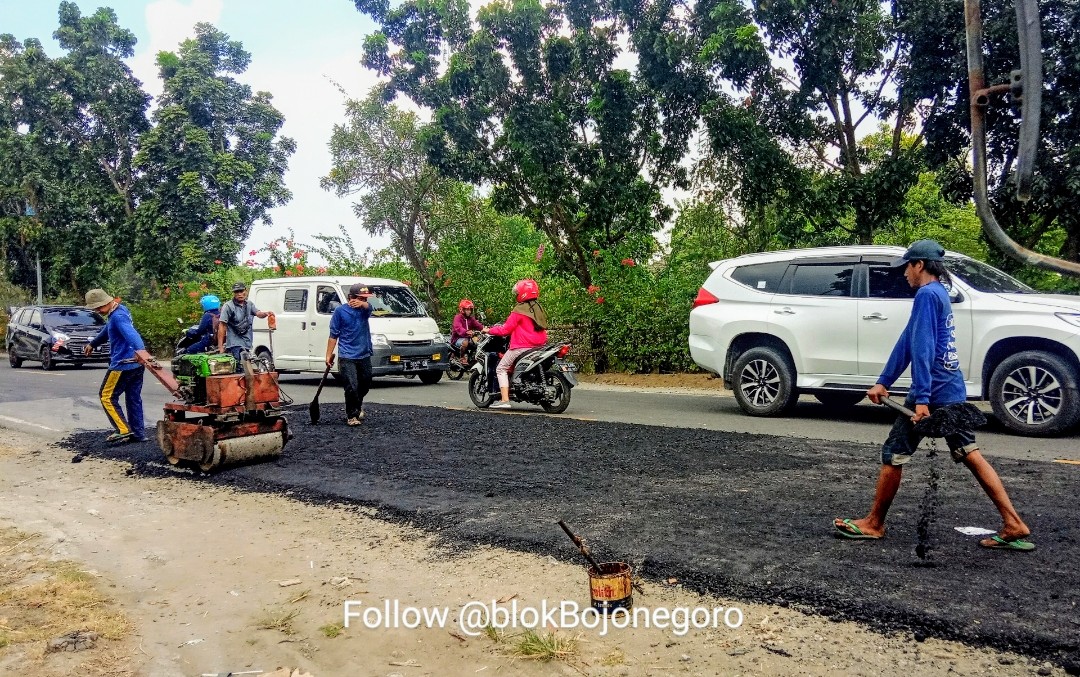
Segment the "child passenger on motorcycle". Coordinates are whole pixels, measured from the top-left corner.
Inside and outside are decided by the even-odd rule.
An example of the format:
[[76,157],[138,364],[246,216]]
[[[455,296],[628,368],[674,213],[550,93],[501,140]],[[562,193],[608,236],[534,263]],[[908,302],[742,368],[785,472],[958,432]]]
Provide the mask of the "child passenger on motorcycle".
[[189,338],[197,338],[196,342],[183,350],[183,354],[194,354],[206,351],[213,343],[216,337],[218,324],[220,316],[220,309],[221,303],[219,297],[207,294],[200,299],[200,303],[204,312],[199,325],[186,331],[185,335]]
[[517,303],[504,324],[494,326],[488,329],[489,334],[500,336],[510,336],[509,348],[500,361],[496,370],[501,397],[500,402],[492,404],[490,408],[505,409],[511,408],[509,393],[509,374],[517,358],[530,349],[541,347],[547,342],[547,333],[548,319],[538,300],[539,288],[535,280],[525,279],[516,283],[513,288]]
[[468,299],[464,299],[459,302],[458,311],[453,320],[451,336],[451,345],[457,350],[462,358],[466,357],[469,343],[478,332],[482,332],[486,329],[483,324],[473,317],[474,309],[474,303]]

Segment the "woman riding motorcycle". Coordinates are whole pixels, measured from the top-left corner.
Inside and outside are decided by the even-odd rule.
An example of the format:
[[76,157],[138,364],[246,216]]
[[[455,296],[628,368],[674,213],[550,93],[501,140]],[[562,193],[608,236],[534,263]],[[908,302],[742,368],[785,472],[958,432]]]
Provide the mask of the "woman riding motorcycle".
[[190,338],[197,338],[196,342],[182,350],[182,354],[194,354],[206,351],[215,341],[221,303],[217,295],[207,294],[199,300],[204,313],[198,326],[187,330],[184,334]]
[[504,324],[494,326],[488,329],[488,333],[499,336],[510,336],[510,344],[499,363],[496,371],[501,397],[499,402],[491,405],[491,408],[506,409],[511,408],[509,393],[509,375],[516,359],[529,350],[546,345],[548,319],[538,300],[539,290],[537,282],[531,279],[517,281],[513,288],[517,303]]

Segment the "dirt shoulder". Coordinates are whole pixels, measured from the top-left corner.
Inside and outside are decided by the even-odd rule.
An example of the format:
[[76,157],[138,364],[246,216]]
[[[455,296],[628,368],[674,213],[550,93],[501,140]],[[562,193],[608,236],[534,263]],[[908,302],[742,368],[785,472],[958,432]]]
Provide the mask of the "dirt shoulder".
[[[587,606],[589,599],[584,569],[547,558],[490,547],[450,552],[431,534],[378,520],[357,508],[312,506],[283,496],[236,492],[184,477],[149,479],[127,475],[127,463],[90,459],[73,466],[70,454],[9,430],[0,448],[0,527],[40,535],[36,540],[48,557],[80,563],[132,623],[128,635],[83,653],[109,650],[132,674],[161,676],[206,674],[299,667],[315,675],[545,675],[882,674],[908,669],[922,675],[971,674],[1030,675],[1039,665],[1023,657],[932,639],[917,643],[909,634],[880,635],[849,622],[838,623],[783,608],[706,598],[672,585],[646,583],[634,599],[639,608],[738,607],[744,620],[739,628],[692,629],[682,637],[658,628],[611,629],[605,637],[595,630],[562,629],[555,636],[577,643],[563,658],[547,662],[512,655],[521,645],[521,630],[471,637],[453,622],[468,603],[504,600],[499,608],[556,606],[565,600]],[[371,622],[386,605],[450,609],[446,628],[365,628],[361,620],[341,629],[347,599],[362,613],[372,607]],[[0,648],[0,672],[11,674],[88,674],[58,660],[65,657],[10,647]]]
[[613,372],[600,374],[577,374],[579,381],[587,387],[595,389],[625,389],[639,391],[708,394],[732,394],[729,390],[724,389],[723,379],[707,373],[638,374]]

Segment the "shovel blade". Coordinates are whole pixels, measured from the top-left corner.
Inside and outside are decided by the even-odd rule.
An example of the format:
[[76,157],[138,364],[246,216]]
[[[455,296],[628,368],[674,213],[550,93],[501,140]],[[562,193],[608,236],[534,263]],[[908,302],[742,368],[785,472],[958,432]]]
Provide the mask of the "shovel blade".
[[320,407],[317,398],[309,404],[309,409],[310,423],[314,425],[318,424],[320,417]]

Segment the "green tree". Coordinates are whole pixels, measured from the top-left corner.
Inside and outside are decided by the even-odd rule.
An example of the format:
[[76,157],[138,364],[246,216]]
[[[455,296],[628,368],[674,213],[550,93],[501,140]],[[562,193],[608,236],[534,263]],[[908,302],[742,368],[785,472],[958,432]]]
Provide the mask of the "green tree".
[[134,253],[141,266],[159,279],[170,279],[182,273],[212,271],[214,260],[234,261],[255,222],[271,223],[269,209],[286,203],[292,197],[283,180],[289,156],[296,150],[293,139],[277,136],[284,119],[267,92],[255,92],[232,77],[244,73],[251,58],[239,43],[211,25],[202,23],[195,26],[195,37],[184,41],[176,52],[160,52],[157,61],[164,89],[154,120],[156,126],[144,135],[134,164],[141,172],[142,199],[135,212]]
[[471,188],[444,177],[429,163],[420,139],[422,128],[415,115],[385,103],[383,93],[377,87],[364,100],[348,99],[345,103],[347,121],[335,126],[330,141],[332,167],[328,175],[321,179],[321,186],[341,197],[357,195],[353,208],[365,231],[376,236],[389,235],[392,247],[419,276],[420,287],[434,317],[440,321],[443,314],[438,293],[442,282],[431,259],[443,235],[454,224],[442,208],[456,200],[471,200]]
[[[32,279],[31,258],[41,255],[49,288],[77,296],[80,290],[102,278],[108,259],[123,251],[121,233],[125,232],[136,201],[132,156],[140,135],[149,127],[145,112],[149,99],[122,59],[132,56],[135,39],[131,32],[118,26],[114,12],[106,7],[85,18],[74,3],[60,3],[59,26],[54,36],[67,54],[50,60],[38,39],[28,39],[19,44],[11,35],[0,36],[0,148],[5,161],[0,169],[0,233],[3,238],[3,257],[12,279],[27,285]],[[34,216],[26,216],[29,206]]]
[[[1039,3],[1042,30],[1044,91],[1042,101],[1040,134],[1032,199],[1026,203],[1016,200],[1014,172],[1019,132],[1019,113],[1001,96],[992,98],[986,117],[991,200],[996,218],[1008,235],[1022,246],[1072,261],[1080,261],[1080,40],[1076,31],[1080,23],[1080,4],[1075,0],[1046,0]],[[915,47],[910,59],[919,72],[922,87],[943,102],[926,121],[929,156],[934,166],[948,170],[951,177],[946,184],[956,198],[966,200],[971,196],[971,179],[965,158],[970,146],[968,82],[964,45],[964,6],[959,0],[941,0],[931,3],[903,0],[902,4],[917,18],[921,31],[912,33]],[[1019,67],[1016,21],[1013,4],[982,3],[985,48],[984,69],[987,85],[1009,82],[1011,70]],[[1003,262],[1007,268],[1017,269],[1016,263]]]
[[[918,147],[901,145],[902,131],[912,125],[925,102],[917,90],[908,86],[910,45],[895,4],[861,0],[757,0],[749,5],[741,0],[705,0],[694,4],[624,0],[620,5],[641,56],[641,71],[670,108],[694,110],[703,122],[707,140],[707,166],[714,181],[735,194],[741,214],[752,223],[779,224],[785,245],[806,244],[820,234],[868,244],[879,230],[889,228],[896,210],[923,166]],[[893,140],[885,154],[868,158],[859,142],[863,127],[889,120]]]
[[579,0],[546,4],[535,0],[498,0],[480,9],[472,20],[468,3],[460,0],[442,3],[408,0],[391,11],[382,0],[356,0],[357,7],[380,23],[380,31],[366,38],[364,63],[389,79],[385,95],[403,94],[434,113],[434,123],[424,136],[429,161],[445,175],[474,184],[491,183],[493,203],[498,210],[525,216],[547,235],[559,263],[585,286],[591,284],[591,250],[621,247],[643,256],[656,246],[651,235],[670,214],[660,197],[660,187],[686,178],[679,164],[694,122],[663,115],[656,98],[631,70],[618,67],[622,32],[609,5]]

